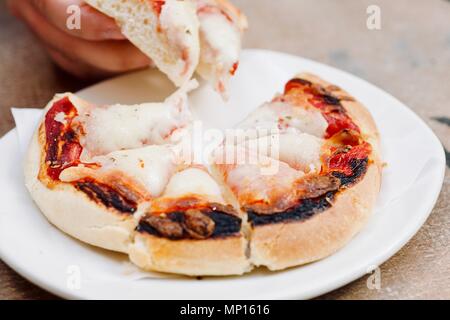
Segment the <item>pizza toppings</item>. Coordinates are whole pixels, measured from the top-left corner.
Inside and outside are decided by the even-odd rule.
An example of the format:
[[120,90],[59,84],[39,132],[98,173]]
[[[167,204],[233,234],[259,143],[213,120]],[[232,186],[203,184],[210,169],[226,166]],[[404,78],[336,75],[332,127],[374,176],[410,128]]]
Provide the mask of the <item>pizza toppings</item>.
[[[139,230],[146,231],[150,233],[155,233],[163,237],[171,239],[180,239],[183,237],[184,231],[182,226],[179,222],[174,219],[169,218],[166,216],[148,215],[141,219],[139,226]],[[171,217],[171,215],[168,216]]]
[[234,211],[230,213],[230,209],[220,205],[209,204],[210,205],[193,209],[193,208],[183,211],[173,211],[165,213],[159,213],[149,212],[141,218],[137,230],[141,232],[145,232],[155,236],[168,238],[174,240],[189,239],[198,240],[212,238],[231,236],[239,234],[241,227],[241,220]]
[[306,102],[321,111],[328,123],[325,138],[329,138],[343,130],[353,130],[359,132],[360,130],[347,113],[345,109],[342,105],[340,99],[334,96],[324,88],[307,80],[295,78],[286,83],[284,95],[280,99],[296,105],[302,106]]
[[301,199],[316,198],[324,195],[331,191],[337,191],[340,186],[340,181],[335,177],[331,175],[316,175],[312,175],[306,176],[298,181],[296,186],[299,194],[299,198]]
[[214,220],[210,218],[199,210],[194,209],[190,209],[185,212],[184,219],[185,228],[191,237],[195,239],[204,239],[211,236],[214,230],[215,226]]
[[160,15],[162,11],[162,7],[164,6],[166,1],[164,0],[150,0],[153,6],[154,11],[156,12],[158,16]]
[[47,167],[46,174],[53,180],[58,180],[61,172],[67,168],[78,164],[82,149],[78,139],[78,135],[72,127],[72,121],[78,115],[77,110],[67,96],[58,101],[56,101],[47,113],[44,120],[46,144],[45,159],[45,163]]
[[81,175],[85,174],[89,175],[96,174],[104,176],[112,175],[118,176],[112,179],[118,180],[118,177],[128,177],[133,180],[135,184],[141,185],[151,197],[156,197],[162,194],[170,178],[175,171],[176,163],[174,152],[169,146],[147,146],[147,147],[129,150],[122,150],[113,152],[103,156],[98,156],[91,159],[101,166],[93,172],[84,168],[73,167],[63,172],[62,176],[67,180],[67,176],[70,172],[77,179],[76,171],[80,171]]
[[316,198],[304,199],[296,205],[282,212],[274,214],[264,214],[254,211],[247,211],[249,221],[253,227],[270,224],[294,221],[302,221],[310,218],[316,214],[324,211],[332,207],[332,204],[335,198],[336,192],[329,192]]
[[239,62],[235,62],[231,68],[230,68],[229,72],[231,76],[234,76],[238,68],[239,64]]
[[77,119],[85,127],[86,133],[83,143],[89,156],[105,155],[114,151],[126,149],[135,149],[150,145],[158,145],[176,142],[176,133],[181,132],[191,122],[191,114],[188,108],[188,102],[187,93],[197,87],[198,83],[195,81],[190,82],[178,90],[162,103],[146,103],[132,106],[126,105],[115,105],[99,107],[94,107],[83,112]]
[[195,0],[197,7],[197,12],[200,24],[200,44],[201,48],[200,61],[197,71],[204,78],[212,83],[215,89],[225,97],[227,94],[227,83],[237,70],[241,45],[241,39],[243,30],[248,26],[245,17],[241,14],[230,4],[226,1],[204,0]]
[[343,173],[346,175],[351,175],[353,170],[352,169],[351,162],[354,160],[362,160],[367,158],[371,151],[371,146],[366,141],[363,144],[352,147],[348,146],[340,149],[336,149],[333,154],[330,158],[328,162],[328,166],[331,171],[338,171]]
[[276,97],[272,102],[264,104],[247,117],[237,128],[244,129],[264,129],[267,135],[256,139],[248,139],[238,145],[248,151],[270,158],[269,163],[278,167],[273,174],[263,174],[265,166],[261,163],[236,163],[224,165],[220,164],[216,165],[225,182],[236,197],[242,209],[248,213],[250,222],[254,225],[307,218],[330,207],[335,196],[344,189],[358,182],[366,172],[372,150],[370,144],[364,141],[360,129],[352,120],[338,97],[332,95],[338,88],[325,88],[302,78],[296,78],[286,84],[284,94]]
[[104,184],[89,178],[84,179],[73,183],[75,188],[85,193],[91,199],[104,205],[108,208],[113,208],[117,210],[122,213],[130,214],[134,213],[137,209],[137,202],[138,196],[131,192],[131,190],[127,188],[112,188],[110,185]]
[[268,132],[275,129],[280,133],[306,133],[322,139],[326,132],[328,124],[322,113],[317,109],[307,105],[297,106],[279,100],[275,100],[270,103],[263,104],[253,112],[243,121],[238,126],[238,128],[246,130],[247,129],[255,129]]
[[240,230],[240,219],[237,213],[231,206],[226,204],[222,197],[222,193],[217,183],[202,166],[185,168],[172,176],[163,194],[159,197],[153,200],[150,207],[145,215],[141,218],[138,230],[144,231],[157,236],[168,237],[171,239],[204,239],[213,237],[237,234]]

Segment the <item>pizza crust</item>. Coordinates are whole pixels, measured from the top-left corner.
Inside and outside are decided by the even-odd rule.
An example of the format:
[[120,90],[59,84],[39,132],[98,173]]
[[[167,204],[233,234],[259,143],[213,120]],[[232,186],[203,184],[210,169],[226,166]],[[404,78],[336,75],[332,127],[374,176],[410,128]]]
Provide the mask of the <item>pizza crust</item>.
[[145,233],[137,233],[133,245],[130,246],[130,260],[138,266],[146,270],[182,274],[191,276],[210,275],[240,275],[251,270],[252,267],[246,255],[247,247],[247,240],[241,235],[232,236],[220,238],[212,238],[204,240],[194,240],[190,239],[182,240],[171,240],[158,237]]

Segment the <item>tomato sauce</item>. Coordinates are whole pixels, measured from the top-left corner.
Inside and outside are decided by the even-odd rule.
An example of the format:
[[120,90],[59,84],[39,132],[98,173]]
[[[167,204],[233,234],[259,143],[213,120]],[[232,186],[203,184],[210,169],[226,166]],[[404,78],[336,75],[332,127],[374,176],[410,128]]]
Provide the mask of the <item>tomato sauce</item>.
[[79,164],[79,159],[83,149],[79,142],[78,137],[72,126],[72,121],[79,114],[67,96],[59,101],[55,102],[45,117],[46,149],[46,156],[45,160],[47,165],[47,175],[54,180],[58,180],[61,172],[67,168]]
[[151,0],[152,5],[155,12],[156,12],[158,16],[161,14],[162,10],[162,8],[165,4],[165,0]]

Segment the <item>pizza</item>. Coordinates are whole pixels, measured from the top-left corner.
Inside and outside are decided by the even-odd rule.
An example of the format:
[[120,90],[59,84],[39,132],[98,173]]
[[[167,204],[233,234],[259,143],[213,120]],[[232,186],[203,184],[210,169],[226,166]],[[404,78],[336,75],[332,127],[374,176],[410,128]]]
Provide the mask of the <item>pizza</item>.
[[[193,163],[180,156],[180,150],[192,129],[192,117],[189,110],[188,95],[197,85],[195,81],[188,82],[162,103],[149,103],[131,106],[117,105],[95,105],[70,94],[57,95],[48,105],[30,146],[25,167],[26,186],[34,200],[51,223],[68,234],[91,245],[128,254],[131,261],[144,270],[190,275],[240,275],[258,267],[279,270],[315,261],[328,256],[344,246],[364,225],[370,215],[380,188],[381,166],[378,131],[372,117],[365,107],[340,88],[310,74],[300,74],[286,83],[284,92],[258,107],[234,128],[235,136],[225,138],[211,153],[208,163]],[[246,131],[258,134],[247,136]]]
[[247,21],[245,16],[227,0],[85,0],[88,4],[107,15],[115,19],[125,36],[143,52],[151,58],[157,67],[169,77],[175,85],[180,86],[190,80],[196,71],[205,79],[210,82],[219,93],[225,97],[229,78],[234,75],[239,64],[239,55],[241,47],[241,37],[247,26]]

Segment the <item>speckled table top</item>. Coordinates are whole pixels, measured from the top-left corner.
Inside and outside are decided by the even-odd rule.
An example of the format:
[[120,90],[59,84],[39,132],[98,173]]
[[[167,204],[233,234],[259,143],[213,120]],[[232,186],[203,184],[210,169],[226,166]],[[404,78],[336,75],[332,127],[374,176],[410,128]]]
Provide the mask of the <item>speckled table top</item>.
[[[248,15],[251,26],[246,36],[245,46],[282,51],[298,55],[331,65],[350,72],[369,81],[397,97],[417,113],[433,130],[441,140],[447,151],[447,170],[443,188],[434,210],[425,224],[409,243],[393,257],[381,266],[381,289],[368,289],[366,276],[322,297],[326,299],[450,299],[450,96],[450,0],[416,0],[341,0],[234,0]],[[57,69],[51,62],[41,47],[25,27],[6,12],[4,0],[0,0],[0,136],[14,127],[12,116],[10,112],[10,107],[42,107],[56,92],[76,91],[90,84],[74,78]],[[25,280],[0,261],[0,299],[51,299],[55,297]],[[369,5],[378,5],[381,10],[381,30],[369,30],[366,25],[367,15],[366,10]]]

